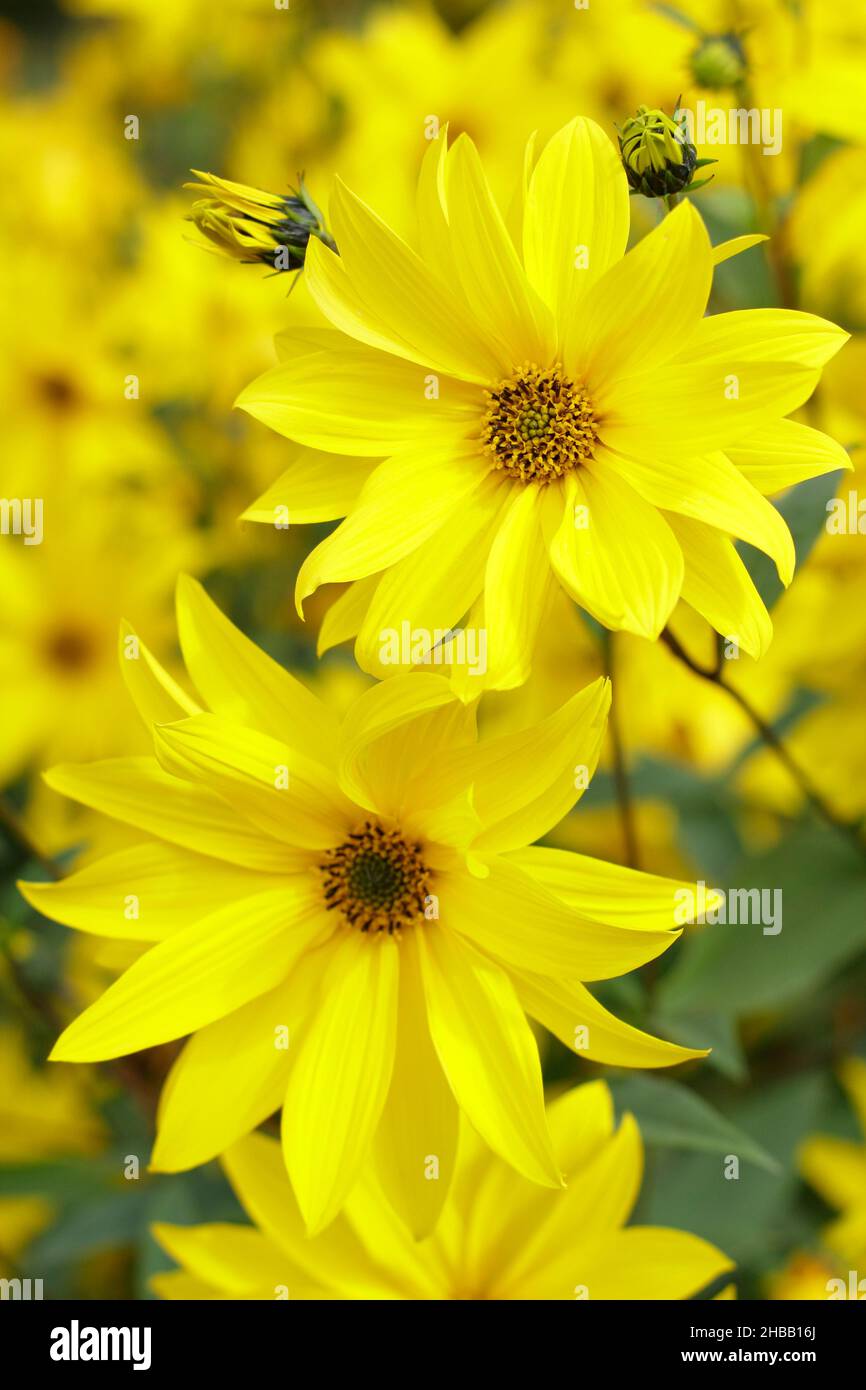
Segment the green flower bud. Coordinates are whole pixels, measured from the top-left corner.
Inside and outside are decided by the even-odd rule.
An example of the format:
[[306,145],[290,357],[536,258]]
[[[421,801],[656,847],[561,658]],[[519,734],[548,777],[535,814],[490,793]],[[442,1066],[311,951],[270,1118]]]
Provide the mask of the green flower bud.
[[747,65],[746,56],[740,41],[733,33],[717,36],[705,36],[691,56],[690,62],[692,74],[698,86],[711,90],[718,90],[737,87],[746,75]]
[[622,162],[632,191],[648,197],[662,197],[678,194],[691,185],[695,170],[712,160],[698,160],[695,146],[689,140],[683,116],[676,109],[672,117],[660,110],[641,106],[634,117],[629,118],[618,133]]
[[185,185],[189,189],[206,192],[209,196],[194,203],[189,217],[219,253],[247,263],[258,262],[270,265],[276,272],[297,270],[303,267],[309,238],[314,235],[336,252],[335,243],[325,227],[324,217],[307,190],[301,176],[298,189],[283,195],[277,195],[226,180],[214,175],[192,170],[199,182]]

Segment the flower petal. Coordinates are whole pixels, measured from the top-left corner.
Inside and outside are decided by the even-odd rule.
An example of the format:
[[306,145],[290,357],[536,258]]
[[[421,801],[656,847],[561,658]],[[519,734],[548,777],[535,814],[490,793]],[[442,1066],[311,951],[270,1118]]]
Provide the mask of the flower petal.
[[374,1145],[378,1173],[385,1193],[417,1241],[432,1232],[449,1192],[456,1157],[458,1126],[458,1109],[433,1045],[427,1020],[416,932],[408,932],[400,945],[400,993],[394,1073]]
[[661,954],[677,939],[678,932],[647,929],[631,930],[582,917],[507,858],[488,860],[489,874],[484,880],[467,873],[449,872],[439,891],[441,921],[488,954],[520,970],[533,970],[555,979],[592,980],[607,979],[629,972]]
[[686,564],[681,597],[700,613],[723,637],[736,639],[739,647],[756,660],[763,656],[772,641],[773,628],[770,616],[744,564],[731,541],[713,528],[691,518],[670,516],[670,525],[682,548]]
[[62,1033],[51,1054],[53,1060],[90,1061],[121,1056],[177,1038],[229,1013],[270,990],[286,977],[297,959],[333,931],[333,920],[324,910],[311,878],[299,876],[292,890],[274,889],[225,905],[153,947],[140,958]]
[[489,461],[480,454],[476,445],[448,439],[396,455],[377,466],[366,482],[356,506],[344,522],[309,555],[300,570],[295,590],[298,606],[322,584],[363,578],[387,568],[415,549],[454,514],[490,471]]
[[604,451],[604,460],[650,503],[671,512],[692,518],[749,542],[765,552],[774,560],[782,582],[787,585],[792,579],[796,561],[794,546],[790,531],[780,513],[746,481],[725,455],[716,453],[689,459],[673,450],[660,455],[656,461]]
[[679,599],[683,573],[683,556],[672,530],[658,511],[611,469],[594,465],[569,476],[564,488],[565,508],[551,507],[543,512],[551,565],[566,592],[606,626],[656,640]]
[[320,700],[232,624],[195,580],[182,575],[177,588],[177,614],[180,640],[185,662],[191,678],[211,709],[225,718],[286,741],[327,766],[332,765],[337,732],[336,719]]
[[484,610],[488,639],[488,675],[486,685],[496,689],[508,689],[520,685],[528,678],[537,635],[553,591],[551,571],[540,523],[540,491],[537,487],[517,485],[503,515],[488,558],[484,588]]
[[506,973],[445,928],[433,925],[418,934],[429,1027],[439,1059],[457,1101],[486,1143],[527,1178],[548,1187],[559,1187],[561,1182],[545,1121],[541,1071],[535,1042]]
[[322,988],[321,1003],[300,1040],[284,1103],[282,1129],[284,1157],[309,1235],[315,1234],[333,1221],[366,1161],[387,1095],[393,1067],[397,1025],[399,956],[397,943],[387,936],[372,940],[357,932],[349,932],[336,940]]
[[[594,281],[625,253],[630,217],[628,185],[623,169],[610,140],[595,122],[578,116],[559,131],[542,150],[530,180],[525,209],[523,237],[525,264],[530,281],[558,320],[574,311]],[[587,268],[581,268],[580,248],[587,249]]]
[[[251,896],[261,889],[279,887],[282,880],[277,876],[268,876],[155,841],[108,854],[57,882],[19,884],[27,901],[44,915],[67,926],[113,939],[157,941],[186,927],[227,901]],[[290,892],[292,880],[286,875],[285,883]]]
[[730,460],[752,486],[765,495],[771,495],[803,481],[838,469],[849,470],[854,466],[846,450],[831,437],[807,425],[788,419],[769,423],[754,431],[727,451]]
[[241,392],[235,404],[278,433],[312,449],[336,454],[376,457],[387,456],[430,437],[431,431],[444,426],[453,432],[473,428],[484,411],[484,396],[478,388],[440,374],[435,377],[436,396],[429,395],[431,376],[422,367],[354,343],[339,348],[301,355],[264,373]]

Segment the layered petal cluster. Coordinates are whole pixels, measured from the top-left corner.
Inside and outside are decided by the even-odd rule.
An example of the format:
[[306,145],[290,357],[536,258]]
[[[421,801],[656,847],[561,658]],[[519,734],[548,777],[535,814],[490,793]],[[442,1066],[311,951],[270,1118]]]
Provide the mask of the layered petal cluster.
[[733,542],[746,541],[771,556],[787,584],[796,560],[790,531],[767,497],[807,478],[850,465],[844,449],[810,426],[785,418],[805,403],[846,334],[820,317],[788,310],[744,310],[705,317],[714,264],[761,238],[744,238],[714,249],[693,205],[685,202],[628,253],[628,184],[611,142],[593,122],[577,118],[552,138],[536,160],[530,146],[514,205],[505,217],[491,194],[476,148],[466,135],[432,142],[419,176],[417,246],[403,241],[339,181],[331,200],[330,223],[340,254],[313,242],[306,260],[307,285],[330,326],[288,332],[278,344],[283,361],[243,391],[238,405],[297,444],[289,469],[245,515],[270,524],[345,519],[309,554],[297,578],[298,605],[323,584],[350,581],[323,630],[322,647],[354,636],[358,663],[380,678],[396,670],[383,656],[383,635],[396,630],[448,631],[465,620],[486,633],[489,688],[511,688],[525,681],[552,585],[558,584],[603,625],[656,639],[680,599],[756,658],[771,640],[771,621]]
[[[182,579],[178,591],[179,636],[194,698],[169,677],[134,634],[123,632],[121,663],[128,686],[153,736],[154,754],[53,769],[50,786],[137,831],[138,843],[91,863],[57,884],[22,884],[27,900],[47,916],[85,932],[142,946],[132,966],[61,1035],[52,1056],[77,1063],[115,1057],[191,1035],[163,1087],[153,1165],[172,1172],[210,1160],[282,1107],[282,1150],[307,1227],[318,1231],[333,1219],[362,1170],[373,1161],[393,1202],[416,1234],[431,1230],[452,1178],[459,1109],[491,1148],[532,1182],[559,1188],[562,1175],[546,1123],[538,1052],[528,1014],[581,1056],[621,1066],[664,1067],[701,1054],[646,1035],[612,1016],[595,1000],[585,983],[621,975],[660,955],[678,936],[683,885],[563,851],[531,846],[572,809],[597,764],[609,701],[609,685],[599,679],[539,725],[487,741],[476,738],[475,706],[458,700],[442,675],[415,672],[367,689],[340,722],[322,702],[232,626],[194,580]],[[425,1181],[424,1161],[436,1154],[441,1181]]]
[[224,1168],[253,1225],[157,1226],[154,1235],[181,1268],[153,1279],[154,1290],[167,1299],[646,1300],[684,1299],[700,1292],[733,1267],[722,1251],[693,1234],[669,1228],[625,1225],[640,1190],[643,1162],[641,1135],[632,1116],[625,1114],[616,1128],[610,1092],[599,1080],[574,1089],[548,1106],[548,1121],[557,1163],[569,1179],[567,1189],[549,1193],[528,1183],[482,1147],[467,1125],[462,1127],[454,1180],[435,1233],[418,1243],[394,1216],[373,1176],[364,1177],[350,1195],[343,1213],[327,1232],[309,1240],[274,1140],[257,1133],[237,1142],[223,1157]]

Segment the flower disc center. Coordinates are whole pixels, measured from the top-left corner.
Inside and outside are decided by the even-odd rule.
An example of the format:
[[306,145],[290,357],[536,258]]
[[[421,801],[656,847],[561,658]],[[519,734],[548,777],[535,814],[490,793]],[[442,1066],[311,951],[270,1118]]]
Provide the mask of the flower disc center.
[[421,856],[421,845],[406,840],[398,830],[389,830],[374,822],[367,821],[342,844],[325,852],[324,860],[319,866],[324,882],[324,899],[328,910],[339,909],[348,923],[364,932],[396,934],[403,928],[424,920],[425,905],[430,891],[430,873]]
[[482,440],[484,450],[494,459],[494,466],[525,482],[550,482],[592,458],[597,437],[592,405],[584,388],[564,377],[559,366],[543,370],[533,365],[525,365],[487,395],[489,404],[483,421]]

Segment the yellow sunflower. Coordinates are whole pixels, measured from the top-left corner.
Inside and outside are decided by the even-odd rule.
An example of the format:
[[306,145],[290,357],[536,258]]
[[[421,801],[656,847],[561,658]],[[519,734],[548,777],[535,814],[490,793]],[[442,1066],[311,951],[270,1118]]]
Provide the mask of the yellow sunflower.
[[[27,901],[49,917],[88,932],[150,948],[60,1036],[52,1058],[78,1062],[115,1057],[192,1034],[164,1088],[153,1164],[174,1171],[209,1160],[281,1107],[285,1159],[306,1224],[315,1232],[332,1220],[372,1153],[392,1200],[418,1234],[431,1229],[450,1181],[460,1108],[489,1145],[528,1179],[558,1188],[561,1173],[546,1125],[538,1052],[527,1013],[582,1056],[626,1066],[666,1066],[703,1054],[653,1038],[607,1014],[582,983],[621,975],[660,955],[677,938],[682,885],[559,850],[527,846],[545,834],[577,801],[597,763],[609,702],[609,683],[599,679],[539,725],[482,742],[475,735],[475,706],[461,703],[442,676],[422,672],[377,684],[354,701],[342,720],[231,625],[193,579],[179,583],[178,633],[196,699],[175,684],[132,633],[123,634],[121,665],[153,737],[156,755],[61,767],[47,775],[51,787],[140,831],[141,843],[97,860],[58,884],[22,884]],[[424,1182],[423,1157],[438,1154],[441,1182]]]
[[449,150],[444,133],[431,144],[419,178],[417,250],[399,238],[338,180],[328,222],[340,254],[314,241],[306,260],[307,286],[331,326],[293,331],[282,337],[283,362],[250,385],[238,399],[242,407],[307,451],[246,515],[262,522],[346,519],[310,553],[297,578],[298,605],[324,582],[354,581],[339,610],[340,635],[355,635],[358,663],[378,677],[395,673],[382,658],[382,633],[401,629],[448,630],[467,616],[487,637],[490,688],[522,684],[555,581],[604,625],[656,639],[680,597],[753,656],[762,654],[771,636],[771,622],[731,539],[742,539],[770,554],[786,584],[796,564],[791,534],[766,495],[849,462],[843,449],[818,431],[783,417],[803,404],[846,335],[826,320],[790,310],[746,310],[704,317],[715,262],[743,248],[740,242],[713,249],[695,208],[685,202],[627,254],[629,187],[611,142],[593,122],[577,118],[552,138],[534,165],[528,149],[520,192],[506,220],[491,195],[475,146],[464,133]]
[[308,1239],[274,1139],[251,1134],[228,1150],[222,1161],[230,1181],[256,1228],[229,1223],[194,1227],[156,1226],[155,1237],[182,1268],[153,1278],[153,1289],[166,1299],[288,1299],[530,1300],[683,1299],[699,1292],[733,1267],[720,1250],[693,1234],[667,1228],[624,1226],[639,1193],[643,1163],[641,1135],[632,1116],[625,1115],[615,1130],[612,1100],[606,1084],[597,1081],[573,1089],[549,1106],[548,1117],[557,1163],[570,1180],[567,1189],[551,1192],[534,1188],[481,1146],[468,1126],[463,1125],[454,1180],[435,1234],[418,1243],[395,1218],[372,1174],[365,1175],[350,1195],[343,1214],[325,1234]]

